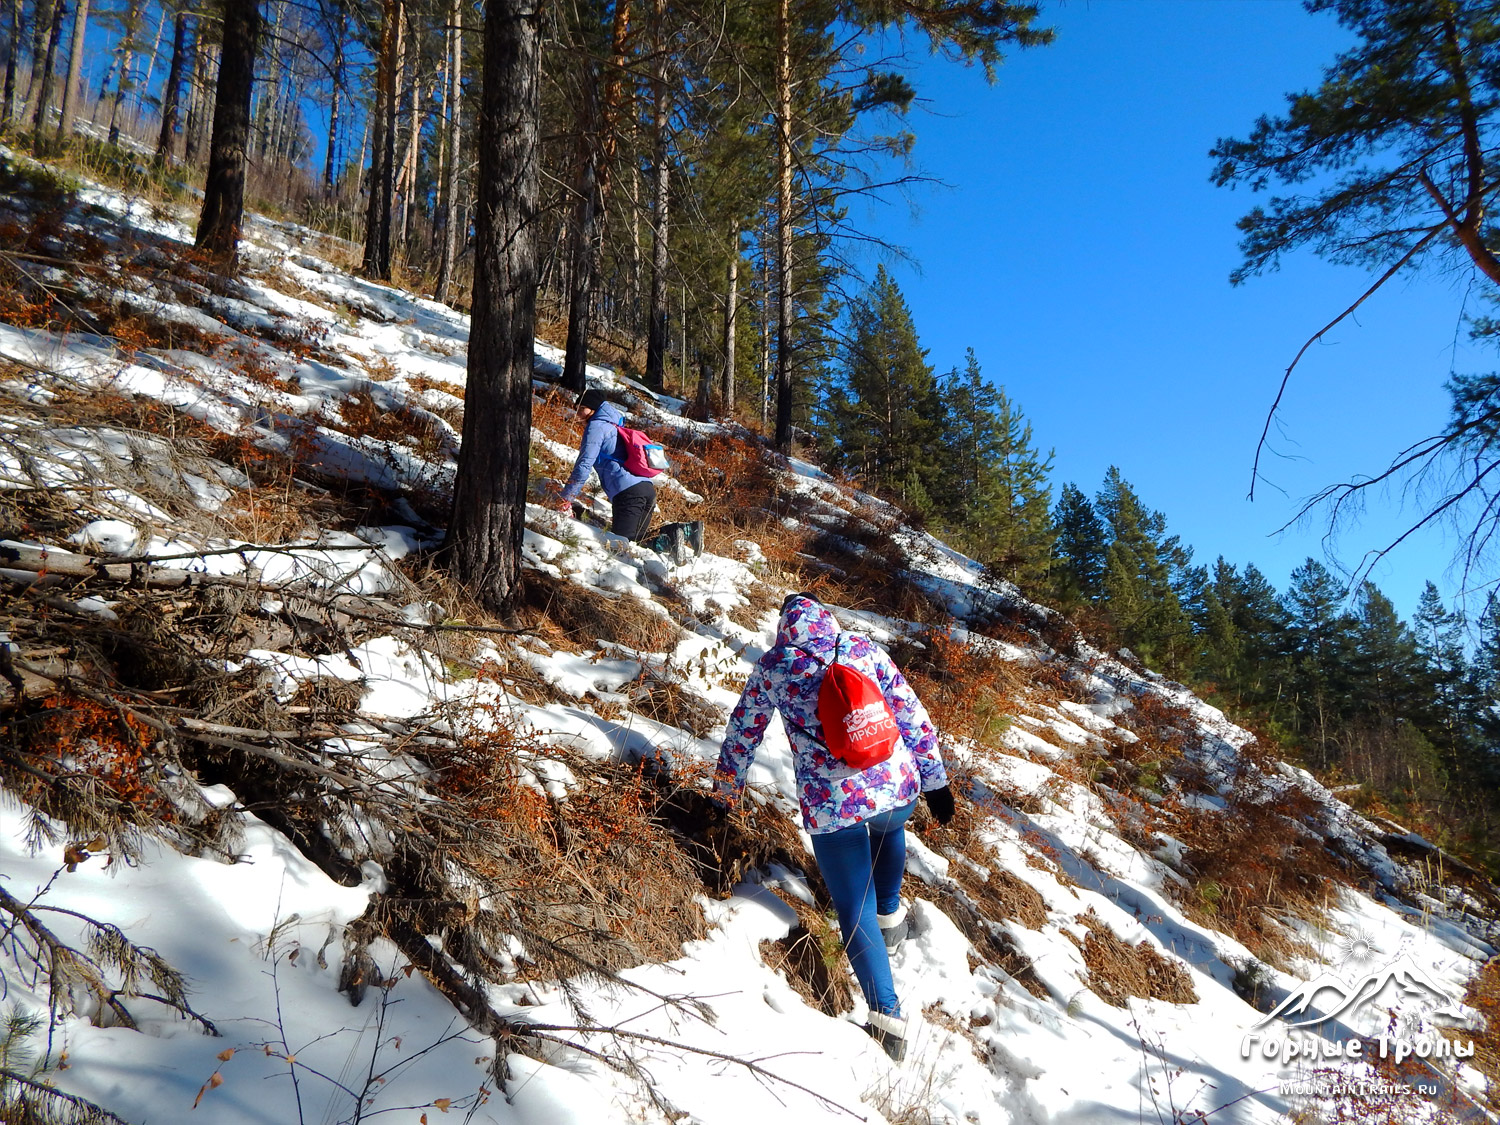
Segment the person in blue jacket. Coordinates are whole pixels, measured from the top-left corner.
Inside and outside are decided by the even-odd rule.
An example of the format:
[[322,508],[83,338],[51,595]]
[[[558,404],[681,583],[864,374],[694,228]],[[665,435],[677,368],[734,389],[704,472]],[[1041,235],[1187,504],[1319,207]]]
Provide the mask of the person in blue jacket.
[[558,510],[569,514],[574,499],[581,491],[592,472],[596,472],[612,506],[611,532],[637,543],[646,539],[656,503],[656,489],[650,479],[629,473],[624,466],[622,444],[618,428],[625,420],[620,408],[607,400],[602,389],[590,388],[580,396],[577,405],[585,424],[581,445],[570,476],[561,492]]

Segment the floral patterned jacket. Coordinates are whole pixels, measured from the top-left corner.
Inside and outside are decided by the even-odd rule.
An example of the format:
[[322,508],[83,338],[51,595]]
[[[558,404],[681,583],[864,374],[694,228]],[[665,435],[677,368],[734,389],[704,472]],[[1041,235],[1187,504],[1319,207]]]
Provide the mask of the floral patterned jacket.
[[[732,714],[720,754],[715,781],[715,794],[736,801],[744,790],[746,776],[773,712],[781,713],[793,753],[803,823],[810,834],[828,833],[851,827],[869,817],[914,801],[920,793],[947,785],[947,777],[931,718],[903,676],[880,647],[861,635],[841,632],[829,609],[809,598],[798,598],[783,610],[775,646],[757,663]],[[846,765],[814,739],[822,733],[816,710],[823,668],[833,660],[836,646],[839,662],[855,667],[879,685],[903,735],[888,760],[861,771]]]

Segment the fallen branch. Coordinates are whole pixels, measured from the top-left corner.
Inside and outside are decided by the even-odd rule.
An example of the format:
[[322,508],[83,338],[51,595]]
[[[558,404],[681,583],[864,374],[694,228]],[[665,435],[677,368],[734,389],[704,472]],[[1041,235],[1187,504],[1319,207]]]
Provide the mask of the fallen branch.
[[602,1056],[583,1045],[550,1033],[565,1033],[590,1035],[607,1034],[714,1059],[743,1067],[759,1078],[776,1082],[807,1094],[828,1107],[862,1121],[868,1120],[849,1108],[806,1086],[776,1074],[760,1065],[759,1061],[699,1047],[647,1033],[616,1027],[588,1027],[519,1023],[511,1025],[512,1034],[521,1037],[536,1038],[601,1058]]

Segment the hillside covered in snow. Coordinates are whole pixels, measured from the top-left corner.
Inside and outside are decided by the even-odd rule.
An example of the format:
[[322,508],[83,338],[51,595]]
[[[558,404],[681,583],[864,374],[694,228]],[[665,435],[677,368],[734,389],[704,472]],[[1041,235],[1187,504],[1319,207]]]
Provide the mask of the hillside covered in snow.
[[[30,279],[0,297],[0,997],[0,1120],[228,1124],[366,1121],[804,1123],[1440,1122],[1492,1120],[1495,1039],[1484,1018],[1498,898],[1490,884],[1398,825],[1365,819],[1184,688],[1089,639],[854,486],[601,367],[589,375],[671,452],[658,518],[704,520],[705,552],[679,565],[541,503],[567,471],[579,436],[553,346],[538,341],[524,604],[513,621],[490,621],[442,571],[440,548],[464,405],[466,319],[445,306],[353,276],[351,247],[308,230],[256,219],[234,280],[197,260],[181,218],[8,157],[0,213],[11,267]],[[751,799],[720,825],[705,798],[728,714],[752,665],[773,642],[782,597],[807,589],[889,651],[935,717],[960,803],[954,822],[912,821],[906,882],[913,934],[892,960],[898,992],[916,1027],[906,1062],[894,1065],[862,1031],[865,1013],[798,818],[786,737],[774,722],[752,768]]]

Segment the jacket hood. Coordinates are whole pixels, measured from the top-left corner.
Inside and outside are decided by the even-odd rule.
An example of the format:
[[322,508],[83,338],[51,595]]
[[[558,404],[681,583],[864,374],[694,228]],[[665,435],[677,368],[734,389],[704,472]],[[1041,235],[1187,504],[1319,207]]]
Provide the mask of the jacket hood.
[[827,607],[810,598],[797,597],[782,611],[777,634],[777,644],[816,648],[829,647],[835,642],[840,632],[839,624]]
[[614,425],[622,425],[624,416],[619,406],[613,402],[606,401],[600,405],[591,421],[604,421]]

